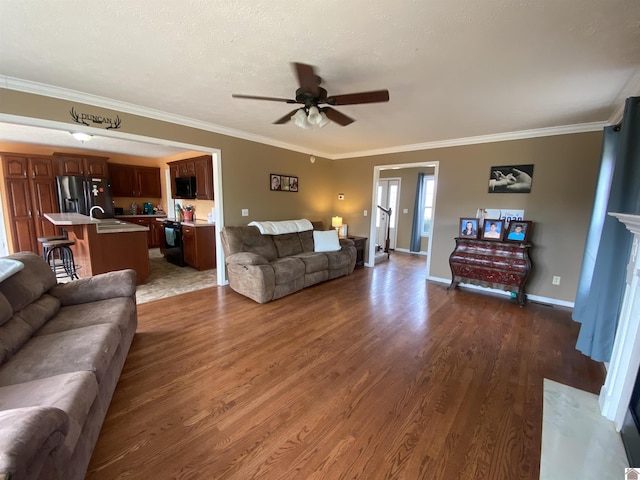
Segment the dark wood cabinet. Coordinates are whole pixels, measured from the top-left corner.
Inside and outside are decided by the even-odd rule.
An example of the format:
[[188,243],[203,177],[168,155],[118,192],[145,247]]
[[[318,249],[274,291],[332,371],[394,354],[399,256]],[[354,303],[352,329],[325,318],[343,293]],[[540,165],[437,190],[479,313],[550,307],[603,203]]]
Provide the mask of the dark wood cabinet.
[[175,193],[175,179],[181,177],[190,177],[194,176],[196,180],[196,199],[201,200],[214,200],[213,177],[213,171],[212,158],[209,154],[204,156],[171,162],[168,163],[170,169],[170,173],[172,192],[172,198],[178,198]]
[[183,225],[182,230],[184,260],[186,264],[198,270],[208,270],[216,267],[215,225],[208,225],[195,227]]
[[196,183],[196,198],[199,200],[214,200],[213,183],[213,175],[212,160],[210,156],[203,156],[194,160]]
[[3,166],[5,174],[5,184],[7,195],[7,211],[10,221],[13,251],[31,251],[40,254],[40,249],[36,237],[58,235],[54,225],[44,217],[44,213],[54,213],[59,211],[55,184],[53,158],[45,156],[9,154],[2,154]]
[[118,219],[132,223],[145,226],[149,228],[147,235],[147,242],[148,248],[157,248],[162,247],[164,243],[162,223],[157,220],[157,217],[153,216],[144,217],[136,216],[119,216]]
[[152,167],[128,165],[109,163],[109,177],[111,181],[113,197],[161,198],[160,168]]
[[368,239],[367,237],[351,236],[346,237],[353,241],[356,248],[356,266],[364,266],[365,260],[366,244]]
[[456,246],[449,259],[452,276],[452,280],[449,290],[453,289],[460,283],[467,283],[514,293],[519,304],[524,305],[526,298],[524,289],[532,269],[532,263],[529,255],[530,243],[507,242],[473,239],[458,237],[456,241]]
[[54,168],[56,175],[89,176],[104,178],[108,177],[108,157],[94,156],[80,154],[58,153],[54,153]]

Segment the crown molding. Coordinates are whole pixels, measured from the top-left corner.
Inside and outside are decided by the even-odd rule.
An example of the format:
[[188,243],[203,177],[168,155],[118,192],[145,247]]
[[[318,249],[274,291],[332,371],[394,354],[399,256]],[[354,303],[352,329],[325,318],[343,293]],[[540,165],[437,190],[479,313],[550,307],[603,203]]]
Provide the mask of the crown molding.
[[373,150],[357,152],[346,154],[334,155],[332,159],[340,159],[407,152],[413,151],[452,147],[477,144],[516,140],[549,136],[590,132],[602,130],[609,122],[594,122],[592,123],[571,125],[519,131],[447,140],[430,142]]
[[[171,123],[255,142],[307,154],[309,150],[300,146],[274,140],[269,138],[175,114],[86,93],[22,79],[0,75],[0,88],[13,90],[81,103]],[[316,152],[317,156],[329,158],[329,154],[322,152]]]
[[[202,130],[255,142],[301,153],[308,154],[309,149],[238,130],[166,112],[81,92],[36,82],[0,75],[0,88],[8,89],[91,105]],[[337,154],[315,151],[314,155],[334,160],[399,153],[486,143],[568,134],[589,132],[601,130],[607,125],[619,123],[611,120],[607,122],[598,122],[510,132],[399,146],[380,149]],[[640,92],[640,68],[637,73],[625,86],[620,96],[633,89]],[[620,109],[620,119],[624,106],[624,100],[616,112]]]

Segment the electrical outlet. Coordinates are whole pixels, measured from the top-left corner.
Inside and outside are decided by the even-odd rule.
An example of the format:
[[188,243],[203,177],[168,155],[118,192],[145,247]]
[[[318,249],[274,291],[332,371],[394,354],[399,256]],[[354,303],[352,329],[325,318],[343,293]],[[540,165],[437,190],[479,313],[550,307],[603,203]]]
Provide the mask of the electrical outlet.
[[368,216],[368,210],[364,210],[363,214],[365,217]]
[[559,276],[553,276],[552,280],[552,284],[555,285],[560,285],[561,277]]
[[403,214],[408,214],[408,209],[406,208],[404,209],[403,210]]
[[242,216],[244,217],[249,216],[249,210],[247,209],[242,209]]

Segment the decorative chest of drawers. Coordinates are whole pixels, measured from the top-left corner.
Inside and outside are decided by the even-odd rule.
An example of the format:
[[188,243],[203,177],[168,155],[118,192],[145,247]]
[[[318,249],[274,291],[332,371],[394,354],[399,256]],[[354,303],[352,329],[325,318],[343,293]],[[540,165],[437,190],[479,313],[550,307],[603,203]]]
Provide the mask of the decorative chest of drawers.
[[532,263],[529,255],[530,243],[507,242],[459,238],[455,238],[456,246],[449,258],[449,262],[452,274],[452,281],[448,289],[453,289],[460,283],[472,284],[516,293],[518,304],[524,305],[526,298],[524,289],[532,269]]

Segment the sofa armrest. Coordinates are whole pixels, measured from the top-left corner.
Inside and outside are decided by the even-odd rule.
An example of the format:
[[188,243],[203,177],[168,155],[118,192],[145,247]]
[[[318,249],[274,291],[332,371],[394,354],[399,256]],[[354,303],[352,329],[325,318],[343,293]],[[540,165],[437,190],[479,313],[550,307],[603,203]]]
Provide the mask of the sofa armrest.
[[59,284],[50,289],[48,293],[60,300],[62,306],[72,305],[86,303],[118,297],[134,297],[136,289],[136,272],[131,269],[127,269],[100,274],[87,278],[82,278],[78,280],[63,284]]
[[228,256],[225,260],[227,264],[248,265],[269,265],[269,262],[263,256],[250,252],[240,252]]
[[339,242],[341,247],[346,247],[350,246],[355,245],[354,241],[348,238],[339,238]]
[[0,411],[0,472],[9,474],[9,478],[40,478],[40,474],[45,465],[50,464],[48,460],[52,453],[63,443],[68,431],[68,415],[60,409],[53,407],[25,407]]

